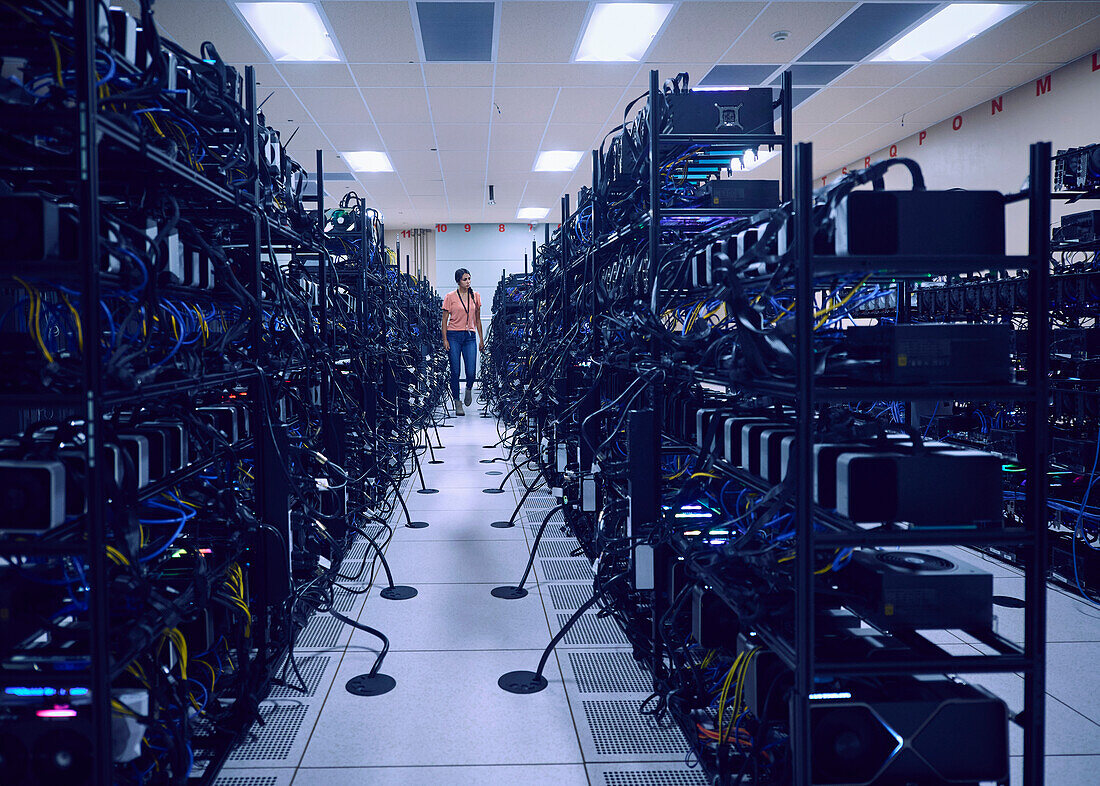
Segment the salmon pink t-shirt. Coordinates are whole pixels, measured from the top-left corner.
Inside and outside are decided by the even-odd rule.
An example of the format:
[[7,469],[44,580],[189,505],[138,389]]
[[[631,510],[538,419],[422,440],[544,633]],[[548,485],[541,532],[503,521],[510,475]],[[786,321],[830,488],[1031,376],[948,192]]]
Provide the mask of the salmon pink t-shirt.
[[460,297],[457,291],[451,291],[445,297],[442,304],[442,309],[449,314],[447,326],[447,331],[476,331],[476,326],[480,321],[481,299],[478,293],[471,291],[468,296]]

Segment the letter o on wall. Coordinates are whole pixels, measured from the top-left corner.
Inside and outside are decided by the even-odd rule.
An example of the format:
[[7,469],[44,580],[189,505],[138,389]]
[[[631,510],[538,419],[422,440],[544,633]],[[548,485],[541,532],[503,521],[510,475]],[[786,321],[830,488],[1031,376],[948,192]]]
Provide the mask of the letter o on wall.
[[961,129],[962,124],[963,120],[961,115],[956,115],[952,120],[952,129],[956,131]]

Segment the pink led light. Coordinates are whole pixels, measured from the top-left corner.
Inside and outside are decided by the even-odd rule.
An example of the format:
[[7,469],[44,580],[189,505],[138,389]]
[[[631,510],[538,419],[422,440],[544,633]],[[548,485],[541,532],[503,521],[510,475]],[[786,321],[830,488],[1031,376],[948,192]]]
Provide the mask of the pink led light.
[[36,716],[44,718],[69,718],[77,716],[77,711],[68,707],[67,705],[60,705],[50,709],[44,709],[36,711]]

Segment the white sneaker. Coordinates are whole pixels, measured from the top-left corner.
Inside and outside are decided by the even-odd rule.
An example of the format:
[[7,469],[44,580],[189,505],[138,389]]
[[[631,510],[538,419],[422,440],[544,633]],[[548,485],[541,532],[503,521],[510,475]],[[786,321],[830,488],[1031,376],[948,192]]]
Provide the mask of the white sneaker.
[[455,403],[456,413],[457,416],[464,416],[465,414],[463,406],[463,403],[461,399],[455,399]]
[[473,399],[472,386],[470,387],[466,387],[465,391],[465,395],[464,402],[466,406],[472,405]]

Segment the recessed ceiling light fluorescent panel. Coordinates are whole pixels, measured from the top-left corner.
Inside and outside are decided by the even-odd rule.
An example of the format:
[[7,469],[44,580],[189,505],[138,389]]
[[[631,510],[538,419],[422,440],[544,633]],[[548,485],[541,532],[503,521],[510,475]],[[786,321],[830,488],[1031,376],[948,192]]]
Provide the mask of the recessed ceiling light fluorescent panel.
[[642,59],[673,9],[673,3],[595,3],[573,59],[578,62],[638,62]]
[[355,151],[351,152],[344,152],[342,155],[345,161],[353,171],[364,172],[394,172],[393,166],[386,153],[377,151]]
[[517,219],[526,220],[540,220],[545,218],[549,212],[549,208],[532,207],[520,208],[517,214]]
[[309,2],[238,2],[235,6],[273,60],[281,62],[341,62],[342,58],[336,47],[335,40],[324,19],[317,4]]
[[571,151],[551,150],[540,153],[534,167],[534,171],[549,172],[571,172],[577,167],[583,155],[581,151]]
[[944,8],[909,32],[872,59],[876,62],[931,62],[970,40],[1024,8],[1023,3],[953,3]]

